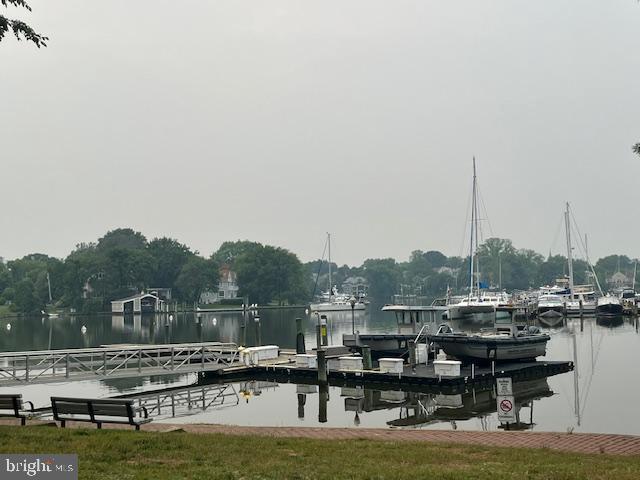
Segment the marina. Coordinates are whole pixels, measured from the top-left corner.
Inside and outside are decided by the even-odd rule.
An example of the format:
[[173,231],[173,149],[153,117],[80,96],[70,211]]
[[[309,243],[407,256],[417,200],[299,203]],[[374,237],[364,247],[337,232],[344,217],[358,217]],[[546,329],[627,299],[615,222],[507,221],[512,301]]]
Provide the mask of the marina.
[[[439,377],[434,373],[433,358],[412,368],[407,354],[401,373],[381,373],[376,362],[372,370],[342,370],[335,364],[329,368],[325,386],[318,382],[318,369],[299,367],[296,363],[296,317],[301,316],[306,352],[313,354],[316,343],[316,316],[300,310],[261,311],[259,321],[242,313],[203,313],[199,323],[196,315],[184,314],[175,319],[167,333],[162,321],[145,316],[131,329],[122,329],[120,321],[112,322],[110,316],[83,320],[72,329],[80,335],[68,335],[70,318],[25,320],[48,343],[50,323],[52,346],[64,341],[70,348],[77,339],[90,344],[91,332],[98,328],[103,339],[110,342],[114,369],[118,358],[129,358],[125,375],[123,366],[101,380],[100,362],[94,359],[94,373],[71,374],[68,380],[62,369],[56,371],[57,380],[35,377],[32,381],[3,380],[0,393],[18,391],[44,414],[49,410],[49,395],[72,394],[113,398],[132,398],[147,408],[153,421],[228,423],[242,425],[266,425],[299,424],[298,411],[303,400],[307,412],[326,408],[328,420],[319,424],[317,415],[305,415],[305,422],[318,425],[355,427],[352,414],[357,410],[362,425],[391,427],[402,423],[408,409],[429,403],[433,412],[425,416],[424,411],[406,424],[428,428],[445,428],[455,418],[457,428],[498,428],[495,402],[491,408],[485,397],[495,386],[495,378],[509,376],[515,384],[543,382],[550,388],[535,390],[536,405],[535,428],[551,430],[570,427],[582,431],[610,431],[616,420],[600,425],[601,415],[590,414],[602,400],[601,393],[614,370],[617,376],[624,363],[611,364],[613,352],[636,347],[640,341],[636,319],[598,321],[593,317],[565,318],[561,326],[546,331],[550,337],[546,355],[533,362],[485,364],[463,363],[457,377]],[[205,346],[221,340],[231,350],[242,345],[268,345],[280,343],[277,358],[253,365],[241,362],[239,355],[219,366],[207,361],[203,369],[199,355],[204,344],[184,342],[189,338],[203,338]],[[373,311],[356,315],[355,330],[371,332],[360,337],[367,339],[385,336],[406,342],[415,339],[414,333],[397,334],[398,324],[392,312]],[[327,314],[327,341],[338,346],[351,337],[351,315]],[[148,339],[158,338],[172,343],[144,347],[160,352],[160,362],[149,366],[153,370],[137,371],[139,354],[132,355],[141,335]],[[640,432],[640,427],[631,422],[617,425],[615,432],[626,433]],[[480,328],[477,321],[469,323],[451,321],[454,326],[470,331]],[[520,423],[528,423],[528,401],[523,401]],[[21,339],[21,327],[14,322],[9,336]],[[100,345],[76,352],[97,356]],[[633,395],[634,383],[623,386],[623,395]],[[174,370],[170,366],[170,351],[174,348]],[[336,357],[344,356],[349,347],[343,347]],[[176,356],[176,349],[181,343],[184,352]],[[118,356],[113,348],[130,352]],[[327,402],[319,394],[327,389]],[[86,333],[79,332],[82,325],[88,325]],[[22,355],[23,350],[14,353],[16,359]]]

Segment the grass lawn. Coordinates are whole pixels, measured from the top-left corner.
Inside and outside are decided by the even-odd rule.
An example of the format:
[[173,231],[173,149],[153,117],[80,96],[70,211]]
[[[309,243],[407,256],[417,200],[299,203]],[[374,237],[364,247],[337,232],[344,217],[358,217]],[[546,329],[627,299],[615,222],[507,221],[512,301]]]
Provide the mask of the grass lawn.
[[234,436],[218,434],[193,434],[182,432],[161,433],[114,430],[62,429],[44,426],[20,427],[0,426],[0,453],[78,453],[80,479],[180,479],[184,478],[205,479],[309,479],[316,478],[339,479],[491,479],[640,479],[640,457],[571,454],[542,449],[519,449],[423,443],[362,440],[340,441]]

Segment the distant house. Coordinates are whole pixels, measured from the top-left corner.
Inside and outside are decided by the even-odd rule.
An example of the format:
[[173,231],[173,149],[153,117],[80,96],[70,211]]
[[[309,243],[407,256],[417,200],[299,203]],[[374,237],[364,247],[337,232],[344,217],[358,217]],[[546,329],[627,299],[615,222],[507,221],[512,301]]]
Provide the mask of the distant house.
[[367,281],[364,277],[358,276],[353,276],[347,278],[342,284],[341,289],[343,293],[359,297],[367,295],[369,286]]
[[206,291],[201,294],[200,299],[200,303],[206,304],[219,302],[223,300],[236,299],[238,296],[239,288],[237,282],[237,276],[235,272],[231,270],[228,265],[223,265],[219,271],[219,282],[217,291]]
[[436,268],[435,271],[440,274],[445,274],[455,278],[456,277],[458,276],[459,270],[458,268],[453,268],[444,266],[442,267]]
[[632,284],[632,279],[628,277],[619,271],[608,277],[606,281],[609,287],[615,288],[618,287],[628,286]]

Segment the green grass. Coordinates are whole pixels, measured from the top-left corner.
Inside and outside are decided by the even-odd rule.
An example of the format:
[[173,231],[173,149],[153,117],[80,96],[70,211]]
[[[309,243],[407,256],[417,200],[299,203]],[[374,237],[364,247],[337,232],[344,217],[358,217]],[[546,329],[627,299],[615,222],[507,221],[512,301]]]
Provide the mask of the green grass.
[[0,426],[0,453],[77,453],[79,457],[79,470],[81,479],[287,479],[312,479],[316,478],[339,479],[482,479],[613,479],[620,480],[640,478],[640,457],[571,454],[543,449],[521,449],[406,442],[373,441],[360,439],[347,441],[288,439],[210,434],[193,434],[182,432],[160,433],[110,430],[70,429],[66,430],[43,426],[21,427]]

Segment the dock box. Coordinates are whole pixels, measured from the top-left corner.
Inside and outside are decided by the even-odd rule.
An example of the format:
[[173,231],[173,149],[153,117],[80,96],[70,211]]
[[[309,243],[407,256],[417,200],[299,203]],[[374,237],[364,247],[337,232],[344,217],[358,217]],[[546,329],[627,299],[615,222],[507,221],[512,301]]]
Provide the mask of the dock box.
[[313,368],[313,369],[317,368],[317,359],[316,355],[308,354],[296,354],[295,357],[296,366],[304,368]]
[[463,407],[463,400],[461,394],[453,395],[448,395],[440,394],[435,396],[435,402],[437,406],[456,408]]
[[436,360],[433,362],[434,366],[435,375],[442,377],[451,377],[460,376],[460,372],[461,362],[456,360]]
[[279,347],[276,345],[271,345],[269,346],[263,346],[246,348],[240,352],[241,361],[247,366],[256,365],[263,360],[269,360],[278,358],[279,352]]
[[363,361],[362,357],[356,356],[347,356],[343,357],[339,357],[340,370],[344,370],[348,371],[353,370],[363,370]]
[[403,366],[404,360],[400,358],[380,358],[379,361],[379,371],[382,373],[388,373],[401,374],[403,371]]
[[416,360],[417,364],[426,364],[428,361],[428,354],[427,345],[423,343],[421,343],[416,345]]

